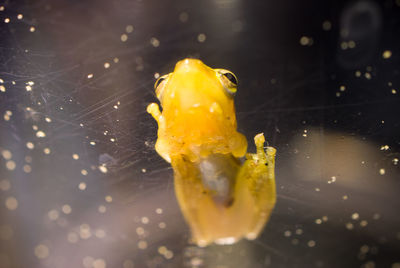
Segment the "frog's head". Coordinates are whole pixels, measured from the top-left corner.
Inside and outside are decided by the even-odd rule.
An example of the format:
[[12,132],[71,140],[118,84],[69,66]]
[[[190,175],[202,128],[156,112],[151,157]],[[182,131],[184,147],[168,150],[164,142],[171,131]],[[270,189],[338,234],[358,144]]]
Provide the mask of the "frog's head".
[[163,107],[171,101],[176,105],[178,104],[182,108],[186,108],[198,105],[198,106],[209,105],[215,102],[222,106],[232,102],[237,89],[237,77],[231,72],[224,69],[213,69],[204,64],[201,60],[187,58],[177,63],[173,72],[169,74],[160,77],[155,84],[155,89],[157,97],[160,101]]

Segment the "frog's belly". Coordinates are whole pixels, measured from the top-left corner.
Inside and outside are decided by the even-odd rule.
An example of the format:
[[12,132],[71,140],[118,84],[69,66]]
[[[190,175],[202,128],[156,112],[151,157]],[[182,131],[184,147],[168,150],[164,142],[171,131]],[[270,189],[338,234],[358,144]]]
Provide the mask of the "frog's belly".
[[[204,178],[205,169],[201,167],[201,163],[193,163],[182,158],[176,159],[172,161],[175,177],[175,190],[179,204],[185,218],[190,225],[194,241],[201,247],[213,242],[220,244],[231,244],[244,237],[251,239],[255,239],[267,220],[269,214],[264,211],[260,211],[259,207],[252,195],[243,179],[236,180],[239,167],[239,162],[230,155],[220,156],[208,158],[209,162],[215,164],[215,168],[216,173],[224,173],[231,176],[228,180],[228,187],[224,181],[218,187],[218,183],[210,186],[209,178]],[[225,171],[230,169],[234,170],[232,173]],[[213,169],[211,167],[206,173]],[[208,176],[212,176],[212,174],[206,174]]]

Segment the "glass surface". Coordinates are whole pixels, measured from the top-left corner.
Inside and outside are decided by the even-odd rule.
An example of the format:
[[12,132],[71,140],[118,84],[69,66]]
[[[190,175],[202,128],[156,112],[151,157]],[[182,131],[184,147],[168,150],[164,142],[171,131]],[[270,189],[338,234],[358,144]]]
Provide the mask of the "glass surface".
[[[399,170],[400,146],[400,1],[247,1],[241,0],[173,1],[138,0],[90,1],[1,1],[0,6],[0,193],[0,267],[220,267],[400,267],[400,174]],[[157,132],[156,123],[146,111],[146,105],[156,100],[153,87],[156,77],[171,72],[176,62],[187,57],[199,58],[208,66],[232,70],[239,79],[239,89],[235,98],[239,130],[248,138],[250,152],[255,149],[252,140],[255,134],[263,131],[269,144],[277,149],[276,171],[277,203],[267,226],[257,240],[240,242],[230,246],[195,247],[188,242],[190,233],[180,211],[174,194],[172,169],[154,150]]]

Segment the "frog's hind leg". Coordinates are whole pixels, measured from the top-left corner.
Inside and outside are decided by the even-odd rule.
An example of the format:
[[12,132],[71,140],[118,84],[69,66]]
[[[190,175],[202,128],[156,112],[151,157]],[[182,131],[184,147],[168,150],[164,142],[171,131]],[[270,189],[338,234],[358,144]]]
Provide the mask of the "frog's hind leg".
[[264,151],[264,145],[265,139],[263,133],[256,135],[254,139],[257,150],[256,154],[246,154],[247,161],[243,164],[241,178],[245,186],[243,190],[243,193],[248,196],[252,204],[252,212],[250,215],[251,218],[246,235],[245,235],[247,239],[255,239],[260,233],[267,222],[274,207],[276,200],[275,177],[275,158],[276,150],[272,147],[268,147]]

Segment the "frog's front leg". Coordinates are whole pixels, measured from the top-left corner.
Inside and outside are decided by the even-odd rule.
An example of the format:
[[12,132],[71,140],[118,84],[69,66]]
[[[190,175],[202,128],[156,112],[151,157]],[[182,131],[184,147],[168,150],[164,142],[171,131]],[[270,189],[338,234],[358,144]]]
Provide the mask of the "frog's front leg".
[[166,161],[170,163],[171,162],[170,151],[170,147],[167,141],[166,141],[164,133],[165,133],[165,120],[161,112],[160,113],[159,105],[156,103],[150,103],[147,107],[147,112],[152,115],[155,120],[157,121],[158,125],[158,138],[156,143],[155,148],[159,155],[163,157]]
[[260,132],[254,139],[257,150],[256,154],[247,154],[246,157],[247,158],[240,170],[238,177],[238,181],[237,194],[246,201],[249,210],[252,212],[247,215],[251,218],[248,229],[245,235],[247,239],[255,239],[260,233],[267,222],[274,207],[276,200],[275,177],[275,158],[276,150],[272,147],[268,147],[264,151],[264,144],[265,140],[264,135]]
[[152,115],[155,120],[156,120],[160,128],[160,123],[162,115],[160,111],[159,106],[157,103],[150,103],[147,107],[147,112]]

